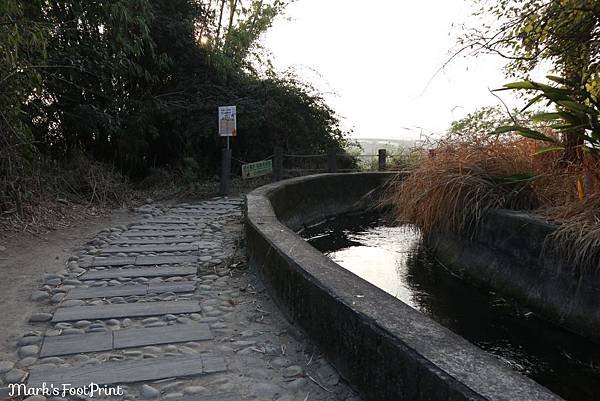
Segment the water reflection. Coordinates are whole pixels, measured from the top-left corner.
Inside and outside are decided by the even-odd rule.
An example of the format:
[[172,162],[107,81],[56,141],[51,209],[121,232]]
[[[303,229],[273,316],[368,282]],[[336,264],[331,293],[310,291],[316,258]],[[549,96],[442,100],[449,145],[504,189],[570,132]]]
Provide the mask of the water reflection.
[[408,283],[400,278],[406,275],[407,261],[409,256],[420,242],[420,233],[410,225],[398,226],[391,226],[385,223],[385,219],[381,216],[360,215],[348,217],[352,222],[352,226],[347,228],[337,226],[337,222],[333,221],[314,227],[306,229],[302,234],[308,239],[311,244],[342,266],[413,307],[418,306],[411,301],[413,294]]
[[379,215],[367,214],[358,216],[346,216],[306,229],[301,233],[310,243],[337,263],[437,321],[483,349],[495,355],[513,368],[527,375],[570,401],[600,400],[600,349],[596,344],[551,324],[539,318],[529,310],[491,290],[473,285],[449,272],[435,260],[422,243],[420,233],[411,226],[392,226],[389,220]]

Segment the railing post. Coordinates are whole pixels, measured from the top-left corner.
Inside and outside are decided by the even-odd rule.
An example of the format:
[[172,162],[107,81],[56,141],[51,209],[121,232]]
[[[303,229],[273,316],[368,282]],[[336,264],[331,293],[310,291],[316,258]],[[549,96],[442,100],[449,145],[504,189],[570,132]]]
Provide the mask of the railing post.
[[272,175],[273,182],[279,181],[282,179],[283,175],[283,148],[279,146],[278,146],[274,148],[273,171],[273,177]]
[[387,153],[386,149],[379,149],[378,152],[378,170],[381,171],[385,171],[386,167],[386,163]]
[[337,171],[337,149],[335,148],[328,148],[327,155],[327,168],[329,173],[336,173]]
[[229,194],[230,187],[231,167],[231,159],[232,153],[231,149],[225,149],[222,149],[221,164],[220,189],[220,195],[225,196]]

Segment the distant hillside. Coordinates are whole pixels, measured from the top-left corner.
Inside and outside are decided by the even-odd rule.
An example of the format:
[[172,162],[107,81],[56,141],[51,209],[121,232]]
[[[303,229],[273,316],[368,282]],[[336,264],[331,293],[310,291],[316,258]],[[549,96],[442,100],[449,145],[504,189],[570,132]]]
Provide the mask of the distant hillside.
[[381,138],[360,138],[355,141],[359,143],[363,150],[362,153],[365,154],[376,154],[379,149],[386,149],[390,151],[395,151],[401,149],[407,149],[415,147],[416,143],[416,140],[389,139]]

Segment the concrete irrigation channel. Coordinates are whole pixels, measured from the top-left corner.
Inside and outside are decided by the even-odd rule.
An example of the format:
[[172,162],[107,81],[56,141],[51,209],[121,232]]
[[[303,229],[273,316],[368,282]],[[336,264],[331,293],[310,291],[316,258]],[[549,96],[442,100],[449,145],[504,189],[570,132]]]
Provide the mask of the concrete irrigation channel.
[[424,315],[333,262],[306,242],[297,234],[297,230],[340,214],[362,210],[377,199],[376,194],[392,176],[388,173],[355,173],[351,174],[327,174],[297,178],[276,183],[258,189],[247,195],[247,218],[246,225],[247,251],[251,265],[257,269],[275,299],[291,321],[296,322],[320,348],[347,380],[359,389],[364,399],[376,401],[417,400],[507,400],[522,401],[561,400],[558,396]]

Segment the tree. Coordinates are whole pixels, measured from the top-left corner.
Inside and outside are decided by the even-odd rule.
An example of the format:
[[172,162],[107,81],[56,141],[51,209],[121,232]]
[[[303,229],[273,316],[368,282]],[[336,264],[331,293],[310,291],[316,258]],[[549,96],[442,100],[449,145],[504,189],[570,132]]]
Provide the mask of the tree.
[[[94,159],[112,164],[132,177],[141,177],[152,167],[176,168],[192,156],[206,173],[213,173],[218,164],[217,105],[238,104],[240,138],[236,139],[235,156],[256,161],[271,154],[274,144],[284,144],[290,151],[317,152],[328,146],[343,146],[343,137],[336,114],[324,102],[319,94],[296,78],[273,72],[268,61],[257,58],[261,55],[259,39],[286,6],[283,0],[80,0],[44,1],[7,0],[0,3],[0,93],[0,130],[19,133],[11,141],[43,158],[61,162],[69,161],[71,153],[83,152]],[[3,145],[0,156],[11,155],[12,145]]]
[[101,160],[113,153],[112,145],[122,132],[124,118],[130,111],[132,102],[138,95],[137,91],[156,81],[156,76],[141,62],[145,55],[152,54],[152,44],[148,28],[152,18],[151,9],[147,0],[116,0],[107,2],[80,0],[71,0],[51,3],[32,11],[32,17],[42,20],[51,27],[47,47],[49,67],[42,70],[43,90],[33,96],[28,108],[29,115],[36,116],[34,123],[36,139],[44,148],[44,152],[60,159],[66,156],[75,148],[80,148]]
[[482,107],[468,114],[464,117],[458,120],[452,122],[448,132],[451,135],[485,135],[495,130],[498,125],[506,125],[512,122],[511,118],[507,116],[505,112],[500,107],[496,106],[497,107]]
[[[600,52],[600,2],[592,0],[502,0],[491,3],[481,0],[476,0],[481,9],[475,14],[484,19],[493,18],[499,22],[492,24],[483,22],[479,27],[468,30],[459,43],[463,45],[463,49],[473,49],[473,53],[489,52],[498,54],[510,61],[507,68],[507,74],[527,79],[529,74],[536,65],[543,61],[551,62],[555,69],[574,90],[587,85],[592,85],[599,80]],[[570,132],[562,136],[565,147],[565,159],[574,161],[577,157],[577,150],[582,145],[580,133]],[[583,97],[574,101],[584,101]]]
[[25,115],[24,106],[31,94],[41,92],[42,82],[40,71],[47,67],[46,60],[47,27],[40,21],[28,18],[30,11],[41,6],[41,2],[34,0],[5,0],[0,3],[0,180],[0,211],[6,209],[6,205],[10,203],[15,205],[19,214],[23,215],[20,187],[24,178],[31,174],[31,167],[36,151],[30,128]]

